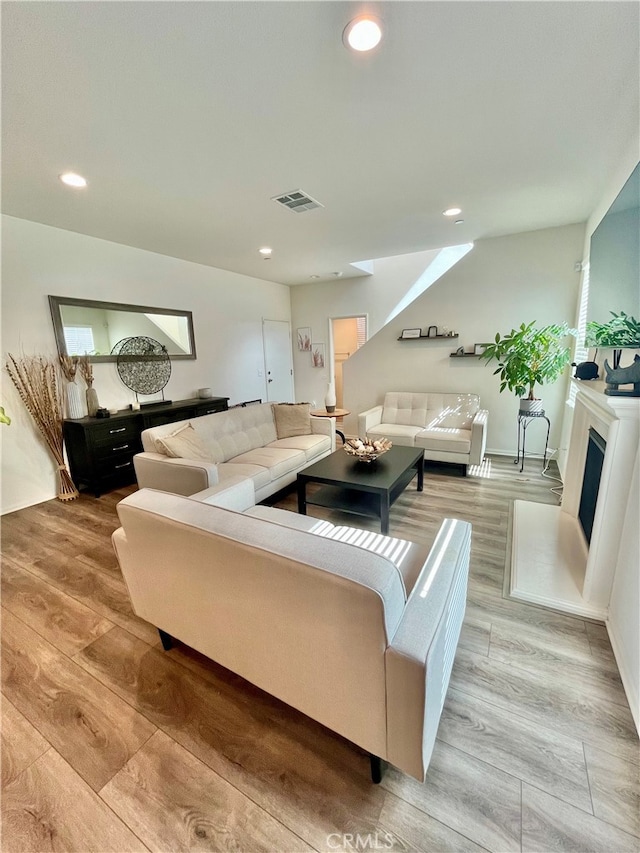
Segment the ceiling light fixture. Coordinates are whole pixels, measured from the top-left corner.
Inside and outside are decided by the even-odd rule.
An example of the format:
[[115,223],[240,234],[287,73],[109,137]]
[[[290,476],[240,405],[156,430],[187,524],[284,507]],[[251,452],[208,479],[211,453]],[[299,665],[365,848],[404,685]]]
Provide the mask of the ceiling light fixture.
[[87,186],[87,182],[85,178],[78,174],[71,172],[60,174],[59,178],[64,184],[76,188],[83,188]]
[[462,212],[461,208],[457,207],[453,207],[447,209],[443,211],[443,215],[446,216],[456,216]]
[[269,247],[261,247],[259,250],[260,254],[265,255],[263,256],[268,256],[272,254],[272,249]]
[[382,38],[382,29],[380,20],[374,16],[368,15],[362,15],[350,21],[343,32],[343,42],[345,46],[358,52],[366,52],[376,47]]
[[463,224],[464,222],[464,220],[462,219],[457,219],[454,224]]

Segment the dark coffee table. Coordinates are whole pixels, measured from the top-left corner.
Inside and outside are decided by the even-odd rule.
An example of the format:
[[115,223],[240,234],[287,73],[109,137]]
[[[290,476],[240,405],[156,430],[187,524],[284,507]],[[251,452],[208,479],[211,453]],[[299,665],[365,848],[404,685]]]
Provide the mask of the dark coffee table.
[[[423,448],[395,446],[372,463],[359,462],[342,450],[338,450],[316,463],[306,468],[297,475],[298,512],[305,515],[308,504],[328,507],[351,513],[380,519],[382,534],[388,534],[390,507],[417,474],[417,491],[423,491]],[[307,496],[306,487],[308,483],[321,483],[323,487],[315,491],[311,496]]]

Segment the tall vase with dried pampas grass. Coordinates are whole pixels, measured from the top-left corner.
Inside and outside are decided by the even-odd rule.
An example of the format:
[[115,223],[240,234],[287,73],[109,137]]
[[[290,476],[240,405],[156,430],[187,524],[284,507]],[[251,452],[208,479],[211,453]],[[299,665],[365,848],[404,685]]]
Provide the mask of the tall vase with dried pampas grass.
[[76,384],[75,379],[79,360],[78,356],[59,355],[59,359],[61,372],[66,381],[66,388],[67,416],[70,418],[81,418],[85,414],[79,388]]
[[8,353],[6,369],[24,404],[36,424],[56,462],[60,484],[57,498],[63,502],[77,498],[78,494],[64,460],[63,445],[63,397],[58,372],[58,366],[53,362],[41,356],[22,356],[17,358]]

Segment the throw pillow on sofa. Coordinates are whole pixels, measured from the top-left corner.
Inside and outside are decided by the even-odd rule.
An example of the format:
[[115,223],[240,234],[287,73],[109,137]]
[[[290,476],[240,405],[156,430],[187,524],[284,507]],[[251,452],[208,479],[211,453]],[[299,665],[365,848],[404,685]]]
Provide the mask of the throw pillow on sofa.
[[303,435],[311,434],[310,405],[307,403],[294,404],[288,403],[281,403],[279,404],[272,404],[272,407],[276,429],[277,438],[280,439]]
[[211,462],[215,461],[211,452],[189,423],[170,434],[155,439],[157,451],[173,458],[183,458],[194,459]]

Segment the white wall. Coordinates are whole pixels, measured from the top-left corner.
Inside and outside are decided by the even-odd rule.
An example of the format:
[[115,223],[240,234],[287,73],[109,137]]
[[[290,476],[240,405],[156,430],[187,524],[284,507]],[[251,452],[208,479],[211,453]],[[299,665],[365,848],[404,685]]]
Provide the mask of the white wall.
[[310,327],[312,331],[312,342],[324,342],[326,352],[325,369],[312,368],[310,352],[294,351],[295,398],[299,401],[313,401],[322,407],[330,374],[328,355],[329,318],[356,315],[367,315],[369,337],[373,335],[384,325],[388,316],[411,287],[438,255],[440,250],[433,250],[389,258],[375,259],[373,275],[331,282],[291,287],[291,314],[295,341],[295,328]]
[[[565,320],[573,323],[580,277],[573,269],[583,253],[584,225],[580,224],[476,241],[474,249],[355,354],[344,366],[345,404],[354,414],[345,420],[346,432],[357,432],[355,414],[381,402],[387,390],[479,392],[482,406],[489,410],[488,450],[513,454],[516,449],[517,399],[510,393],[500,394],[498,378],[493,375],[493,367],[478,359],[452,359],[448,356],[461,345],[467,348],[533,320],[542,325]],[[550,446],[557,449],[569,372],[567,368],[566,379],[541,389],[546,410],[552,424]],[[402,328],[444,326],[459,332],[459,338],[452,340],[397,341]],[[527,451],[542,452],[544,442],[542,423],[530,426],[527,438]]]
[[[247,399],[266,398],[262,336],[262,318],[290,320],[289,287],[18,219],[2,216],[2,349],[4,365],[7,353],[57,355],[47,294],[192,310],[198,359],[174,361],[165,396],[175,400],[193,397],[199,387],[211,387],[214,395],[231,397],[230,404]],[[56,492],[54,464],[4,370],[1,402],[13,421],[10,427],[2,426],[2,506],[4,512],[50,499]],[[102,406],[125,408],[135,397],[119,380],[115,364],[94,365],[95,386]]]

